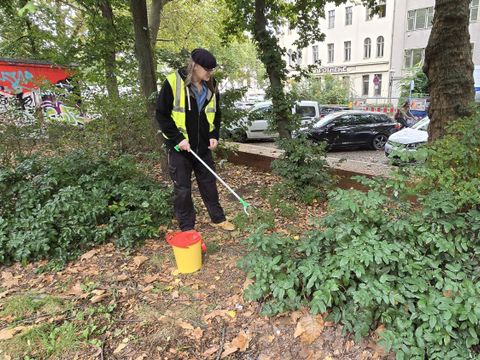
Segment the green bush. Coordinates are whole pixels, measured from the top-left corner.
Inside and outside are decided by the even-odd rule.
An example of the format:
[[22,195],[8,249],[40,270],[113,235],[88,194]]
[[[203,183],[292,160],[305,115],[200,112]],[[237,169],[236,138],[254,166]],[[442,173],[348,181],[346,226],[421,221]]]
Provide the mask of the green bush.
[[282,182],[276,186],[275,191],[283,194],[284,197],[288,197],[308,203],[312,203],[315,200],[321,200],[325,199],[327,192],[333,185],[333,178],[330,172],[325,157],[325,143],[315,143],[302,137],[293,139],[281,140],[278,142],[279,146],[284,152],[281,157],[273,161],[272,166],[274,174],[278,175],[282,178]]
[[119,247],[129,248],[144,238],[158,236],[158,227],[163,224],[168,224],[171,218],[170,192],[138,170],[132,157],[124,155],[112,160],[102,155],[93,156],[83,152],[73,152],[63,157],[44,157],[36,156],[26,159],[13,168],[0,168],[0,263],[8,263],[14,261],[26,262],[45,258],[58,260],[64,262],[74,258],[86,249],[113,239]]
[[[250,251],[240,264],[256,282],[247,289],[246,297],[251,300],[265,301],[263,311],[269,315],[307,305],[313,313],[329,312],[329,318],[344,325],[343,330],[355,333],[357,340],[382,325],[386,328],[380,334],[380,341],[387,350],[393,349],[398,359],[462,359],[475,357],[474,346],[479,344],[480,306],[479,259],[480,225],[480,138],[479,113],[475,117],[457,122],[446,137],[425,150],[428,154],[426,164],[422,167],[400,172],[390,179],[362,180],[369,188],[368,192],[340,190],[331,193],[328,216],[318,220],[319,230],[307,233],[298,241],[277,235],[266,236],[259,232],[247,239]],[[411,201],[412,192],[417,195],[416,201]]]
[[147,113],[145,99],[137,94],[133,94],[115,99],[102,96],[97,96],[85,101],[85,106],[88,110],[87,117],[91,117],[91,121],[86,121],[83,127],[70,126],[59,123],[49,123],[46,132],[45,143],[56,152],[60,150],[68,152],[72,149],[83,149],[87,151],[96,151],[107,152],[113,156],[126,153],[136,155],[140,153],[147,153],[156,149],[157,144],[155,131]]

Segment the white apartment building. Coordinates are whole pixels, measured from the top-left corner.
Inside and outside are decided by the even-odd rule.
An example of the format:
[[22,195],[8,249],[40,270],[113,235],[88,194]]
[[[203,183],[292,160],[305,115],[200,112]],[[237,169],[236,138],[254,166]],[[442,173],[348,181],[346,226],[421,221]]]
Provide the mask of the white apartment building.
[[[423,60],[424,52],[430,34],[435,0],[385,0],[379,13],[372,16],[367,8],[352,1],[336,7],[332,2],[325,6],[325,19],[321,19],[320,28],[326,34],[324,42],[312,44],[301,51],[296,61],[304,66],[320,61],[321,65],[316,75],[320,77],[325,73],[330,73],[341,77],[350,84],[351,98],[362,98],[369,103],[383,103],[392,102],[396,104],[400,92],[399,85],[400,79],[409,74],[409,68]],[[474,51],[473,58],[476,68],[480,73],[480,23],[479,0],[472,0],[470,16],[470,34]],[[287,49],[287,63],[294,65],[289,55],[296,51],[293,43],[297,36],[295,32],[283,29],[279,44]]]
[[[388,98],[388,83],[391,57],[392,27],[394,12],[394,0],[386,0],[378,14],[372,16],[369,10],[364,6],[350,1],[337,7],[332,3],[327,4],[325,8],[325,19],[321,19],[320,28],[326,36],[324,41],[311,45],[307,48],[303,49],[299,60],[302,65],[307,65],[320,61],[321,65],[317,73],[320,78],[323,73],[328,73],[340,76],[349,84],[352,98]],[[285,30],[280,38],[280,45],[285,47],[288,53],[295,51],[293,43],[297,36],[294,31]],[[293,61],[288,57],[287,62],[291,63]]]
[[[399,80],[404,77],[409,75],[411,67],[419,63],[422,63],[424,59],[424,52],[427,45],[431,30],[434,11],[435,0],[397,0],[394,11],[393,34],[392,60],[391,65],[391,73],[393,82],[392,89],[392,97],[398,97],[400,93]],[[470,39],[473,49],[473,60],[475,67],[477,98],[480,94],[479,82],[480,70],[480,21],[479,0],[471,0],[470,9]]]

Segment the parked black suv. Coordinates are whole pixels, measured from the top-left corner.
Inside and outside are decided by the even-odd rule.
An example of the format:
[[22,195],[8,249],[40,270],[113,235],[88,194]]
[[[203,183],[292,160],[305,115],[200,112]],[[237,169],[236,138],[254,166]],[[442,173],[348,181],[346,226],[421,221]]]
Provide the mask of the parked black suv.
[[352,110],[332,113],[325,116],[310,127],[301,129],[299,132],[304,134],[309,138],[315,141],[326,141],[330,148],[356,148],[364,146],[370,147],[376,150],[382,150],[389,136],[402,126],[386,115],[382,113]]

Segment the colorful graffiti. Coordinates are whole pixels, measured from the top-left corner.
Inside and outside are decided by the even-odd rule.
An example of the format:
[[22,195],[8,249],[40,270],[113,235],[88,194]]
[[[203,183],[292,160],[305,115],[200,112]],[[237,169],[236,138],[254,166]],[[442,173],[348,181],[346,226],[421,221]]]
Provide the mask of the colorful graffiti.
[[65,86],[66,81],[73,74],[70,69],[43,62],[34,61],[30,62],[26,62],[12,59],[4,59],[0,58],[0,122],[1,120],[1,115],[17,113],[24,120],[32,121],[37,110],[41,109],[46,120],[68,124],[76,125],[80,125],[84,123],[84,119],[76,107],[67,106],[61,101],[65,98],[51,93],[43,93],[40,88],[44,83],[53,84],[60,88],[71,88],[70,84]]
[[33,81],[34,77],[32,73],[26,70],[19,70],[15,71],[0,71],[0,80],[3,84],[4,89],[8,92],[18,93],[23,92],[26,90],[32,90],[28,87]]
[[10,114],[19,114],[23,123],[35,121],[35,113],[38,108],[42,109],[44,119],[49,121],[72,125],[84,125],[85,119],[75,107],[67,106],[53,95],[45,95],[41,96],[38,91],[26,92],[14,95],[0,90],[0,122],[3,115]]

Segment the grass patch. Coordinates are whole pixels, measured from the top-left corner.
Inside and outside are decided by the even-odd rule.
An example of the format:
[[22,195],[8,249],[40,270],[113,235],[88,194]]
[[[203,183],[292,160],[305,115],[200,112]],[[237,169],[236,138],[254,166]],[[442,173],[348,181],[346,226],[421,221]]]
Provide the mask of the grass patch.
[[211,241],[213,242],[210,242],[206,243],[207,251],[207,253],[211,255],[217,253],[221,250],[221,244]]
[[65,310],[65,303],[61,299],[42,294],[22,294],[7,299],[3,304],[3,311],[0,312],[0,316],[13,316],[16,320],[20,320],[31,317],[38,312],[47,315],[55,314]]
[[163,254],[156,254],[151,257],[149,261],[150,261],[150,263],[158,269],[162,269],[167,262],[171,262],[169,261],[171,260],[166,253],[161,253]]
[[179,310],[176,312],[180,318],[189,323],[195,327],[201,327],[205,325],[204,321],[203,320],[203,315],[202,311],[197,308],[195,304],[191,304],[189,305],[185,305],[181,306]]
[[70,321],[59,326],[52,324],[44,324],[29,330],[9,340],[0,342],[0,354],[8,355],[15,359],[27,359],[32,358],[44,359],[48,358],[53,359],[68,358],[68,355],[79,349],[82,343],[75,325]]

